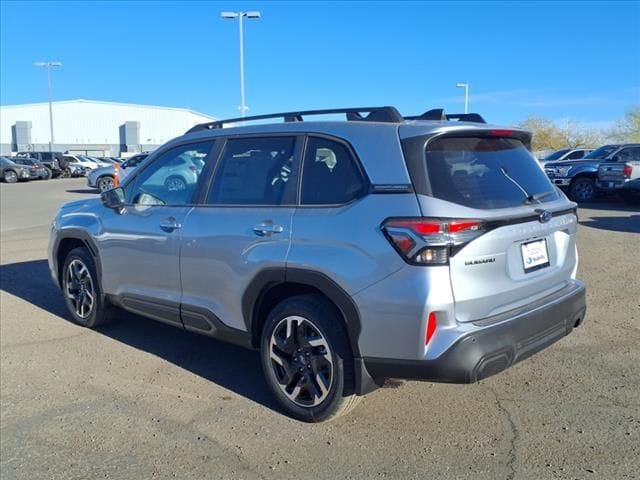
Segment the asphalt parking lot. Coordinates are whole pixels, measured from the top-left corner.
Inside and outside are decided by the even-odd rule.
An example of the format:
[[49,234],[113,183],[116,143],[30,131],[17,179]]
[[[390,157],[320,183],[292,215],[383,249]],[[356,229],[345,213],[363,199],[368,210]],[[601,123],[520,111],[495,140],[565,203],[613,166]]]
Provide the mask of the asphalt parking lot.
[[50,281],[46,261],[49,222],[63,201],[95,195],[86,189],[84,178],[0,186],[0,381],[0,478],[9,479],[285,478],[578,479],[640,479],[640,211],[609,201],[579,209],[580,276],[588,285],[588,313],[585,324],[546,351],[474,386],[397,382],[366,397],[351,414],[328,424],[310,425],[295,421],[278,412],[264,384],[257,354],[128,314],[95,332],[68,322],[62,296]]

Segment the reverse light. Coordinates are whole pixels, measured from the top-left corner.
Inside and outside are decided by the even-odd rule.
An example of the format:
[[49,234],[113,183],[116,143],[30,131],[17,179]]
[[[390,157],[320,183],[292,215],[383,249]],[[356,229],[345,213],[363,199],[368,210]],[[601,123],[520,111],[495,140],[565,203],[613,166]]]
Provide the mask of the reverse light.
[[428,316],[426,330],[425,341],[425,345],[428,345],[435,332],[437,324],[436,312],[430,312]]
[[406,219],[390,219],[383,223],[382,229],[390,242],[400,254],[408,263],[423,265],[447,265],[452,247],[462,246],[485,232],[483,224],[480,220],[466,219],[431,219],[418,217]]

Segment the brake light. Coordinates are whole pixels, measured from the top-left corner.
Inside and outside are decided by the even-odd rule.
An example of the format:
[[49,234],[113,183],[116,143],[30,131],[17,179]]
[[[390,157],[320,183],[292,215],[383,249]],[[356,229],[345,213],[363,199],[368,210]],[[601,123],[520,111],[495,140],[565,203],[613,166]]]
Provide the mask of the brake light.
[[448,263],[451,252],[451,247],[459,247],[485,233],[484,225],[480,220],[464,219],[441,219],[412,218],[408,219],[390,219],[383,223],[382,229],[390,242],[405,260],[409,263],[423,265],[444,265]]
[[493,129],[495,130],[490,130],[490,135],[497,136],[511,136],[514,134],[514,130],[500,129]]
[[428,316],[425,339],[425,345],[428,345],[432,337],[435,332],[437,324],[437,321],[435,312],[430,312]]
[[626,164],[623,166],[623,170],[622,173],[625,178],[630,178],[632,171],[632,167],[630,164]]

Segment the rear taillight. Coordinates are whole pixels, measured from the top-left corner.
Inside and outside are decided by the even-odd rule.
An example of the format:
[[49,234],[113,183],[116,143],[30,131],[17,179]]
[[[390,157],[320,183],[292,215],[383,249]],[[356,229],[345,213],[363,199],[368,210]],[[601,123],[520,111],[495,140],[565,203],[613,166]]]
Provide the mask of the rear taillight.
[[383,223],[382,229],[390,242],[407,262],[420,265],[444,265],[448,263],[452,248],[461,246],[486,232],[482,221],[469,219],[445,219],[410,218],[408,219],[389,219]]
[[623,169],[622,173],[625,178],[630,178],[632,171],[632,165],[628,164],[623,165]]

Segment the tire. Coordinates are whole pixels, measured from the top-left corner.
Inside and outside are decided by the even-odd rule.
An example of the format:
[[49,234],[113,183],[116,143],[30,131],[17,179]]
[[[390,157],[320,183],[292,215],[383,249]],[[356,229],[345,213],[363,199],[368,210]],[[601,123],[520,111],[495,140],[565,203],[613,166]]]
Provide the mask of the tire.
[[178,176],[171,176],[165,180],[165,187],[170,191],[181,191],[185,190],[187,186],[187,182],[182,177]]
[[5,170],[4,173],[3,178],[6,183],[16,183],[18,180],[18,176],[16,172],[12,170]]
[[51,168],[45,167],[46,172],[46,176],[43,178],[46,180],[50,180],[52,177],[53,176]]
[[102,192],[109,190],[114,188],[114,178],[110,176],[105,176],[101,177],[97,180],[96,185],[99,191]]
[[594,179],[587,177],[580,177],[573,180],[570,185],[569,194],[571,199],[577,202],[586,202],[594,200],[597,195],[597,190]]
[[292,417],[307,422],[319,422],[333,419],[351,410],[360,398],[354,394],[353,358],[348,339],[348,334],[338,310],[319,295],[300,295],[284,300],[271,311],[264,324],[261,340],[261,360],[264,374],[270,390],[283,410]]
[[108,321],[108,309],[103,297],[93,258],[86,247],[79,247],[70,251],[65,260],[62,272],[62,289],[66,305],[75,323],[90,328],[94,328]]

